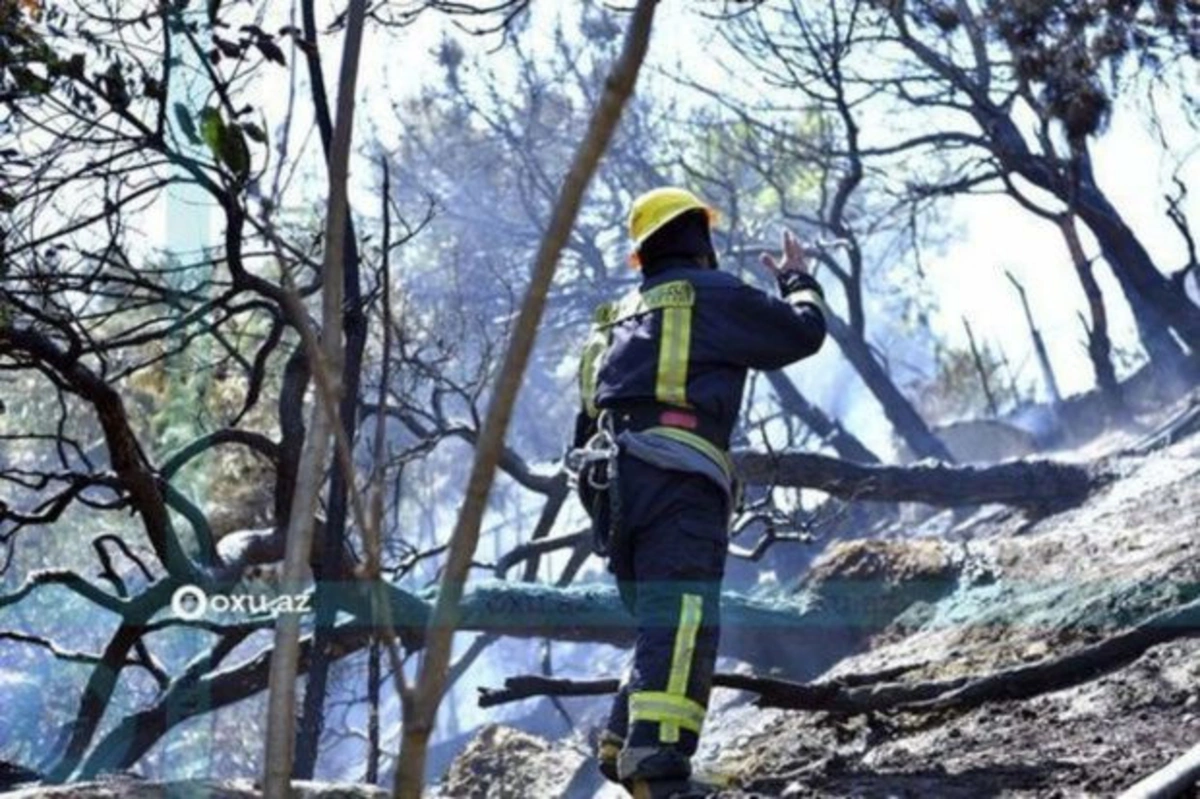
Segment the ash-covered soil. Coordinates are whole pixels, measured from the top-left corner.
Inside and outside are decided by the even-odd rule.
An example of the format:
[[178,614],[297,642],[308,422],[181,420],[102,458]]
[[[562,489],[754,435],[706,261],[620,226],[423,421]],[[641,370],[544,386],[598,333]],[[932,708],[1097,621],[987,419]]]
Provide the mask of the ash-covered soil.
[[[867,797],[1073,797],[1114,795],[1200,742],[1200,639],[1186,637],[1154,647],[1125,667],[1071,687],[1029,699],[988,704],[974,710],[933,715],[902,714],[841,718],[829,714],[749,710],[741,724],[757,715],[753,732],[739,734],[736,721],[726,732],[718,715],[710,726],[710,766],[719,773],[736,776],[750,789],[724,795]],[[861,654],[841,662],[827,677],[875,671],[906,664],[919,666],[904,676],[906,682],[976,675],[1060,656],[1139,622],[1153,612],[1198,595],[1200,583],[1200,438],[1194,437],[1147,456],[1115,459],[1123,476],[1077,509],[1032,522],[1008,511],[993,511],[956,527],[948,538],[963,545],[962,576],[957,590],[937,602],[910,607]],[[731,746],[720,745],[731,732]]]
[[[37,786],[1,793],[7,799],[261,799],[262,793],[254,781],[241,779],[231,780],[186,780],[167,782],[146,781],[125,776],[114,776],[103,779],[58,786]],[[293,799],[386,799],[388,792],[371,786],[298,781],[293,783],[291,794]]]
[[[754,708],[748,695],[722,690],[715,692],[698,769],[730,782],[721,797],[1102,797],[1115,795],[1200,742],[1200,630],[1192,630],[1109,672],[1081,674],[1076,685],[1027,699],[992,702],[970,710],[849,716]],[[822,679],[911,667],[900,680],[912,683],[989,673],[1057,658],[1138,624],[1155,612],[1200,596],[1200,435],[1193,436],[1145,456],[1111,454],[1109,464],[1120,476],[1077,508],[1036,520],[1007,509],[987,508],[966,519],[948,513],[910,527],[887,530],[888,547],[862,544],[873,563],[890,552],[898,559],[892,576],[908,572],[903,563],[950,555],[953,587],[914,602],[858,654],[843,660]],[[577,771],[543,782],[546,772],[526,774],[542,796],[615,798],[625,793],[588,776],[594,765],[584,761]],[[526,768],[521,758],[491,751],[492,768],[505,771],[509,786]],[[578,762],[586,745],[575,741],[554,743],[560,763]],[[841,546],[823,561],[860,569],[864,560]],[[471,796],[520,796],[494,783],[477,786]],[[1113,450],[1129,442],[1116,438]],[[833,573],[823,579],[852,576]]]
[[1200,740],[1200,642],[1190,639],[1154,647],[1132,665],[1083,685],[1028,700],[992,704],[964,713],[931,717],[907,715],[838,718],[827,714],[769,711],[772,717],[758,731],[715,757],[720,772],[739,774],[747,790],[722,792],[721,796],[840,797],[1052,797],[1112,796],[1167,763]]

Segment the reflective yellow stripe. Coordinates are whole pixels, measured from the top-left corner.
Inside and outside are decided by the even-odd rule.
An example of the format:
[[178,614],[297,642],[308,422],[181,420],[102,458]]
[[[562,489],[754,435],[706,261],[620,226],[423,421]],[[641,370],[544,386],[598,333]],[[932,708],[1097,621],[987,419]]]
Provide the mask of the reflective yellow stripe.
[[801,304],[810,304],[816,306],[822,313],[826,313],[826,306],[821,294],[814,290],[810,289],[802,289],[788,294],[784,299],[795,307]]
[[686,406],[686,383],[690,347],[692,311],[690,307],[672,307],[663,308],[661,337],[655,394],[658,401],[666,404]]
[[696,594],[684,594],[682,598],[679,625],[677,629],[667,692],[676,695],[686,695],[697,635],[702,620],[703,598]]
[[594,418],[599,414],[595,404],[595,393],[603,355],[610,343],[610,329],[616,306],[612,303],[603,303],[595,309],[592,324],[581,355],[579,374],[579,383],[580,395],[586,411],[590,417]]
[[733,464],[728,454],[704,438],[694,433],[680,428],[661,426],[649,428],[644,432],[669,438],[681,442],[698,450],[716,463],[724,472],[727,478],[732,481],[733,477]]
[[640,292],[635,290],[622,298],[616,305],[608,324],[613,325],[635,316],[649,311]]
[[[694,657],[696,639],[702,618],[703,600],[699,594],[684,594],[682,598],[679,623],[676,633],[667,689],[668,694],[686,698],[691,668]],[[677,725],[672,722],[660,725],[660,740],[665,743],[672,743],[678,740],[679,730]]]
[[663,315],[655,395],[660,402],[687,407],[686,388],[695,290],[692,284],[684,279],[664,283],[644,291],[634,290],[617,302],[599,306],[593,318],[593,324],[581,358],[580,392],[589,415],[595,417],[594,395],[603,354],[609,346],[611,328],[626,320],[645,313],[661,310]]
[[686,697],[663,692],[635,692],[630,694],[629,702],[631,723],[642,722],[655,722],[660,724],[660,730],[663,725],[672,725],[677,729],[685,729],[699,734],[703,723],[706,711],[704,706]]
[[691,308],[695,301],[695,289],[687,280],[679,280],[662,284],[645,291],[635,290],[626,295],[612,307],[606,318],[601,324],[608,326],[612,326],[635,316],[656,310],[670,308]]

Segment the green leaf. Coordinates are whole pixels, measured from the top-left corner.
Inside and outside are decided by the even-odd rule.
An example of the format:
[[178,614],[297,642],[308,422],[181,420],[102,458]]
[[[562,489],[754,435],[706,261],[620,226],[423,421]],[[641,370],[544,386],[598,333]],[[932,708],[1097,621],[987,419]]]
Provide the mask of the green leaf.
[[241,126],[247,136],[254,141],[262,144],[266,144],[268,140],[266,134],[261,127],[252,122],[241,123]]
[[181,133],[184,135],[191,144],[196,145],[200,144],[201,140],[197,132],[190,110],[183,103],[177,102],[173,106],[173,111]]
[[240,180],[244,180],[248,177],[250,168],[250,155],[246,141],[241,128],[237,126],[223,126],[220,145],[220,156],[222,161]]
[[4,191],[0,191],[0,211],[5,213],[10,212],[16,207],[17,201],[12,195]]
[[18,88],[22,91],[31,94],[40,95],[49,92],[51,86],[49,82],[26,67],[20,66],[13,66],[8,69]]
[[221,153],[221,142],[225,126],[218,111],[210,106],[200,110],[200,133],[204,142],[208,145],[214,156],[219,158]]

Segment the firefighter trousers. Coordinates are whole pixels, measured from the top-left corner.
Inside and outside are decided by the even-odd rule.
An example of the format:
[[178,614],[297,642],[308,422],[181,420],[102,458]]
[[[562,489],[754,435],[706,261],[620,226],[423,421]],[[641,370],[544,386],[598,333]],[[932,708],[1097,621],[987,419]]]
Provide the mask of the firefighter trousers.
[[686,777],[690,772],[690,757],[696,750],[711,688],[719,636],[719,600],[728,540],[728,510],[726,496],[719,486],[700,474],[661,469],[622,453],[619,471],[622,511],[610,554],[609,567],[616,577],[623,603],[636,619],[637,631],[632,671],[615,700],[607,728],[610,736],[624,742],[620,763],[621,778],[633,775],[652,779]]

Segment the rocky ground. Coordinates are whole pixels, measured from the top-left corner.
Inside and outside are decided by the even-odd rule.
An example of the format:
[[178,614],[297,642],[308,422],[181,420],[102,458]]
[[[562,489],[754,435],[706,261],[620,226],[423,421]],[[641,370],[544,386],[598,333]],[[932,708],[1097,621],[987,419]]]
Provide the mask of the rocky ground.
[[[831,580],[891,557],[890,575],[927,575],[931,569],[911,569],[911,563],[932,564],[932,571],[944,576],[947,558],[954,570],[952,589],[912,604],[857,654],[840,662],[825,678],[910,666],[902,680],[912,682],[976,675],[1059,657],[1140,622],[1152,613],[1200,594],[1200,434],[1144,455],[1119,454],[1132,438],[1110,437],[1106,456],[1119,477],[1078,508],[1036,520],[1006,509],[986,508],[968,518],[946,513],[910,528],[890,530],[889,545],[841,544],[813,567]],[[993,702],[971,710],[853,716],[754,708],[748,695],[721,690],[716,692],[698,768],[728,782],[720,797],[1098,797],[1114,795],[1200,742],[1200,638],[1192,634],[1151,648],[1131,663],[1106,673],[1081,675],[1077,685],[1027,699]],[[452,768],[441,789],[444,797],[617,797],[624,792],[600,782],[587,758],[584,740],[553,743],[502,728],[489,728]]]
[[[107,779],[60,786],[34,787],[2,793],[6,799],[258,799],[263,795],[252,780],[193,780],[170,782],[151,782],[128,777],[117,776]],[[298,782],[293,784],[292,799],[386,799],[388,792],[381,789],[360,785],[307,782]]]

